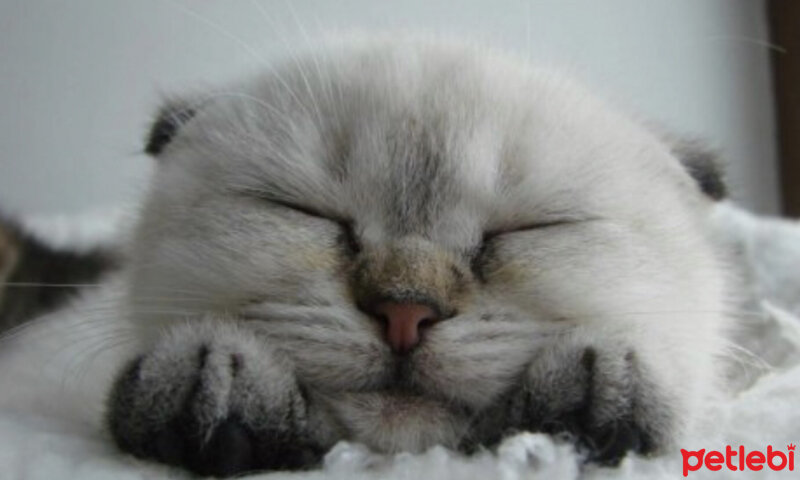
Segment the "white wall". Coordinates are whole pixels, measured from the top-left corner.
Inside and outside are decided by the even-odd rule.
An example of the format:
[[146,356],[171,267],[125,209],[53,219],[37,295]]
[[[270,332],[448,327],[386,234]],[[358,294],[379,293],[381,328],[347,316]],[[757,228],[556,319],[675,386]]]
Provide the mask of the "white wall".
[[253,68],[255,64],[306,44],[304,37],[332,29],[377,29],[397,27],[461,33],[486,39],[539,60],[567,68],[624,107],[681,131],[704,136],[727,153],[735,196],[751,208],[764,212],[777,212],[774,130],[763,0],[532,0],[496,1],[257,0],[0,0],[0,208],[24,213],[65,212],[121,203],[137,194],[147,177],[150,161],[139,153],[143,133],[162,91],[170,92],[226,79]]

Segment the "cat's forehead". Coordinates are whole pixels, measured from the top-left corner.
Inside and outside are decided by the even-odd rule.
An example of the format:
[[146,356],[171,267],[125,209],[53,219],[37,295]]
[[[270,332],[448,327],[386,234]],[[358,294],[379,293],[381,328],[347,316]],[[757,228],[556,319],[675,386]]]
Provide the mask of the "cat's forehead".
[[623,120],[605,112],[581,90],[559,78],[536,75],[509,62],[484,56],[471,49],[430,49],[416,48],[369,49],[336,57],[323,57],[291,63],[237,89],[216,96],[199,118],[192,134],[209,160],[214,181],[263,191],[319,209],[329,209],[392,233],[473,231],[485,228],[488,222],[537,220],[536,216],[561,215],[580,209],[581,196],[590,194],[599,180],[608,180],[606,188],[615,189],[613,170],[630,169],[630,159],[641,146],[640,134]]

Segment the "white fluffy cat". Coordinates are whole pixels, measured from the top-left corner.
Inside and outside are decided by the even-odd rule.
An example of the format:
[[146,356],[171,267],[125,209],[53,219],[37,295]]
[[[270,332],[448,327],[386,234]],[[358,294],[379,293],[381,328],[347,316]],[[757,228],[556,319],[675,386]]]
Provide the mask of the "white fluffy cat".
[[[0,394],[0,404],[88,412],[95,428],[104,424],[123,451],[203,473],[223,475],[252,470],[311,467],[336,440],[349,439],[382,451],[419,451],[436,444],[467,450],[492,445],[512,430],[567,432],[592,460],[613,463],[630,451],[651,454],[671,447],[693,424],[717,389],[718,361],[727,321],[723,314],[724,277],[712,249],[707,218],[712,203],[677,158],[682,152],[564,78],[479,47],[430,40],[376,38],[334,44],[309,56],[292,59],[254,79],[215,92],[172,101],[161,110],[146,147],[159,164],[131,239],[126,268],[102,291],[90,295],[64,318],[4,342],[0,385],[19,381],[25,388]],[[80,379],[44,395],[46,375],[76,375],[75,368],[40,368],[73,350],[104,334],[117,342],[80,364]],[[697,158],[689,158],[689,170],[711,194],[714,180]]]

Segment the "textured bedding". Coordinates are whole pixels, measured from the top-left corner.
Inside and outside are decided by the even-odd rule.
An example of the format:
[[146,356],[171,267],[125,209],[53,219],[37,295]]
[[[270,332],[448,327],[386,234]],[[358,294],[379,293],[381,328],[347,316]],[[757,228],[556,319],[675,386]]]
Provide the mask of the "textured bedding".
[[[742,282],[741,295],[731,300],[731,310],[739,312],[742,323],[736,332],[745,348],[731,347],[736,358],[735,391],[720,401],[697,435],[679,446],[692,451],[701,449],[725,451],[726,445],[765,452],[768,445],[785,452],[788,444],[800,441],[800,292],[800,223],[756,217],[724,203],[716,211],[721,240],[733,252],[732,271]],[[96,405],[104,393],[98,389],[98,375],[114,373],[111,363],[105,372],[84,368],[87,362],[103,363],[103,348],[85,349],[80,359],[51,344],[51,357],[41,365],[21,365],[6,362],[22,349],[25,332],[12,335],[0,344],[0,478],[27,479],[96,479],[185,478],[182,472],[144,462],[118,452],[102,432]],[[506,440],[495,452],[483,452],[467,458],[438,447],[418,455],[385,456],[372,453],[359,445],[341,442],[327,454],[322,470],[308,472],[259,474],[253,478],[390,478],[394,479],[535,478],[683,478],[682,455],[678,452],[654,458],[627,457],[618,468],[581,467],[580,455],[565,441],[526,432]],[[114,241],[118,215],[105,213],[76,219],[34,219],[28,226],[60,245]],[[724,468],[719,473],[703,468],[688,473],[688,478],[760,478],[764,477],[791,478],[796,472],[764,470],[731,473]],[[46,379],[48,388],[37,391],[37,402],[21,402],[30,392],[29,378]],[[95,314],[103,309],[102,295],[112,295],[101,287],[86,294]],[[48,333],[62,342],[73,336],[80,342],[81,330],[53,328]],[[82,304],[78,302],[75,308],[43,320],[55,324],[63,317],[77,316]]]

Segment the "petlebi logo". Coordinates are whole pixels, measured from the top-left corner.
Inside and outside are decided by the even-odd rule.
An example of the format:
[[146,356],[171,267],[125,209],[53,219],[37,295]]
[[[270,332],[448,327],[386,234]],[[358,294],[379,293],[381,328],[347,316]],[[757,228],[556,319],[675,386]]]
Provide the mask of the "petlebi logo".
[[695,451],[681,449],[683,470],[683,476],[687,477],[689,473],[704,467],[712,471],[718,471],[724,468],[730,471],[760,471],[766,467],[774,471],[794,471],[794,457],[796,445],[790,443],[786,448],[786,452],[776,449],[771,445],[767,446],[766,452],[757,450],[747,451],[743,445],[737,448],[727,445],[724,452],[720,451],[703,449]]

